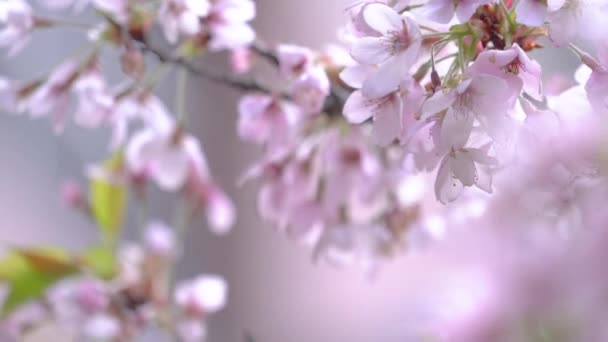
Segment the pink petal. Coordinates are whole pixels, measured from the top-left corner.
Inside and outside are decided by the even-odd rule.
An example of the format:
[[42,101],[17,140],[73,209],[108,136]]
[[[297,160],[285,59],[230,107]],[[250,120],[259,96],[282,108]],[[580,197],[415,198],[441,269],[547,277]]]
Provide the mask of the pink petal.
[[234,49],[244,47],[250,45],[255,39],[256,35],[254,30],[248,24],[234,24],[230,25],[223,25],[214,27],[213,32],[212,39],[209,44],[210,50],[215,51],[226,49]]
[[372,135],[376,143],[381,146],[387,146],[393,142],[397,138],[398,138],[402,130],[401,123],[402,101],[395,96],[391,96],[390,98],[381,104],[379,109],[374,115],[374,119]]
[[184,184],[188,176],[190,160],[185,152],[178,146],[164,146],[153,152],[151,168],[152,175],[161,189],[167,191],[175,191],[180,189]]
[[440,139],[441,147],[448,149],[455,148],[460,148],[464,146],[468,140],[473,126],[473,115],[465,112],[455,112],[453,108],[449,108],[441,123]]
[[[464,23],[468,21],[475,12],[478,7],[481,3],[478,1],[470,0],[468,1],[459,1],[459,2],[456,8],[456,17],[458,18],[459,22]],[[485,1],[488,2],[490,1]]]
[[379,98],[397,90],[400,84],[405,77],[407,77],[407,70],[411,67],[412,57],[412,53],[414,49],[410,48],[391,58],[381,65],[378,70],[374,73],[363,83],[363,87],[361,89],[364,95],[370,98]]
[[356,40],[353,44],[351,50],[351,56],[358,62],[364,64],[378,64],[387,60],[391,55],[391,50],[386,45],[381,37],[364,37]]
[[357,65],[345,68],[340,74],[340,78],[344,83],[353,88],[358,89],[362,87],[363,83],[368,76],[376,70],[373,66],[359,64]]
[[517,20],[520,23],[530,26],[543,26],[545,19],[547,15],[547,5],[543,4],[541,0],[520,0],[520,1],[516,8]]
[[435,182],[434,189],[436,198],[443,204],[446,204],[453,201],[459,197],[463,190],[463,186],[461,182],[456,178],[452,175],[449,169],[449,163],[446,156],[442,162],[438,170]]
[[448,160],[449,167],[456,178],[460,180],[464,186],[471,186],[475,184],[476,178],[476,172],[475,165],[472,158],[468,153],[464,152],[457,151],[453,157],[451,155]]
[[423,103],[422,108],[422,119],[424,120],[430,117],[443,111],[452,105],[456,99],[456,95],[454,91],[444,91],[440,90],[434,94]]
[[392,32],[403,32],[403,20],[399,14],[392,8],[383,4],[375,3],[365,6],[363,16],[365,21],[369,27],[382,34],[383,35],[387,35]]
[[229,232],[234,224],[236,218],[234,205],[224,192],[217,188],[212,191],[212,193],[208,199],[206,210],[207,218],[209,222],[211,231],[216,234],[223,235]]
[[359,124],[364,122],[369,119],[372,115],[372,108],[368,99],[363,96],[361,91],[354,91],[349,97],[346,102],[344,106],[343,113],[347,120],[351,123],[355,124]]
[[425,17],[433,21],[440,23],[445,24],[449,23],[453,16],[455,10],[453,1],[445,0],[431,0],[422,8],[422,12]]

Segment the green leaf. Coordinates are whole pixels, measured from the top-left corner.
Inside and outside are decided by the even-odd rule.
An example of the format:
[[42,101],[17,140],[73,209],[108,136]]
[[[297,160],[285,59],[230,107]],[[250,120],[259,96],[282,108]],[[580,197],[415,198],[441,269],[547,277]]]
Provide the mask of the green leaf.
[[121,182],[116,180],[114,176],[121,172],[123,168],[123,152],[119,152],[103,164],[102,175],[91,179],[90,188],[90,201],[92,214],[102,233],[103,237],[107,241],[113,242],[120,233],[126,209],[127,190],[125,185]]
[[101,278],[105,279],[109,279],[113,278],[116,272],[116,259],[115,254],[112,248],[104,246],[95,246],[86,251],[83,255],[82,258],[83,263],[92,270],[95,274]]
[[23,304],[42,295],[47,288],[63,278],[75,273],[79,270],[66,252],[57,249],[43,248],[27,249],[23,249],[16,249],[11,252],[0,261],[0,281],[4,281],[10,286],[10,290],[3,305],[1,313],[3,317],[8,314]]

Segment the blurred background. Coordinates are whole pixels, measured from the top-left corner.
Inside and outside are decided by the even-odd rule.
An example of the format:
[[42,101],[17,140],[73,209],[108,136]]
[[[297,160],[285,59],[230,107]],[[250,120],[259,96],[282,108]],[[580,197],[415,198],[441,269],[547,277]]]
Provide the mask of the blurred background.
[[[235,201],[238,211],[238,223],[230,235],[220,238],[209,233],[204,220],[195,221],[184,247],[184,260],[179,266],[179,278],[188,278],[200,273],[218,273],[226,278],[230,286],[228,307],[211,317],[209,324],[209,341],[234,342],[243,340],[247,332],[258,342],[314,342],[346,341],[353,342],[377,340],[387,342],[407,340],[407,330],[404,320],[408,304],[408,284],[424,271],[424,266],[415,262],[416,257],[400,258],[385,266],[377,278],[371,281],[358,269],[339,269],[325,265],[313,265],[308,248],[296,245],[257,218],[255,201],[256,189],[253,184],[237,187],[236,182],[243,170],[255,160],[258,151],[238,140],[235,130],[239,92],[193,78],[188,87],[189,131],[202,140],[213,174]],[[77,250],[96,240],[96,229],[86,218],[62,204],[59,193],[65,179],[76,179],[84,185],[83,167],[107,157],[108,132],[100,130],[91,131],[69,126],[63,135],[55,136],[48,120],[32,121],[27,117],[8,114],[0,116],[0,240],[2,246],[17,244],[58,244]],[[346,20],[344,9],[354,0],[257,0],[258,14],[254,24],[261,39],[270,44],[281,42],[320,48],[337,41],[337,30]],[[39,76],[74,52],[80,51],[86,42],[79,31],[51,31],[35,34],[33,43],[15,59],[0,59],[0,73],[10,78],[27,79]],[[170,196],[157,194],[150,209],[152,216],[170,223],[173,202]],[[171,109],[175,83],[171,74],[157,92]],[[564,59],[552,59],[548,71],[571,69],[576,62],[576,57],[560,54]],[[210,68],[227,68],[225,55],[204,57],[201,62]],[[113,81],[119,80],[118,66],[108,61],[104,66]],[[163,340],[152,335],[144,340]],[[126,236],[135,236],[130,230]]]

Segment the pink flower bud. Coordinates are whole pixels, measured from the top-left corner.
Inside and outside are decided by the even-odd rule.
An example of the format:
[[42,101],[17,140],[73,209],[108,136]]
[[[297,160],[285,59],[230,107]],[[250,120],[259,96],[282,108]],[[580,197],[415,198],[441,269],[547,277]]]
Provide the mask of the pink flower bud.
[[81,185],[74,181],[70,180],[65,182],[62,186],[61,193],[62,199],[64,203],[72,207],[77,208],[81,207],[85,204],[86,200],[84,198]]

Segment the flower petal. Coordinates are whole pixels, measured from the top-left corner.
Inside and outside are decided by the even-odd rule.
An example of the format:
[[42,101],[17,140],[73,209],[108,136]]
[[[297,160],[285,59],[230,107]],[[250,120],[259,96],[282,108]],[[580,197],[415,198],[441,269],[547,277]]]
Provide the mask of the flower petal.
[[351,56],[358,62],[364,64],[378,64],[387,60],[391,55],[391,50],[386,45],[380,37],[363,37],[354,42],[351,49]]
[[370,100],[364,97],[361,91],[354,91],[349,97],[346,102],[344,106],[343,113],[346,118],[350,123],[357,124],[363,123],[371,117],[373,113],[372,109],[373,109],[369,102]]
[[378,3],[373,3],[366,6],[363,11],[363,17],[368,26],[381,34],[386,35],[392,32],[403,32],[403,18],[393,9],[386,5]]

